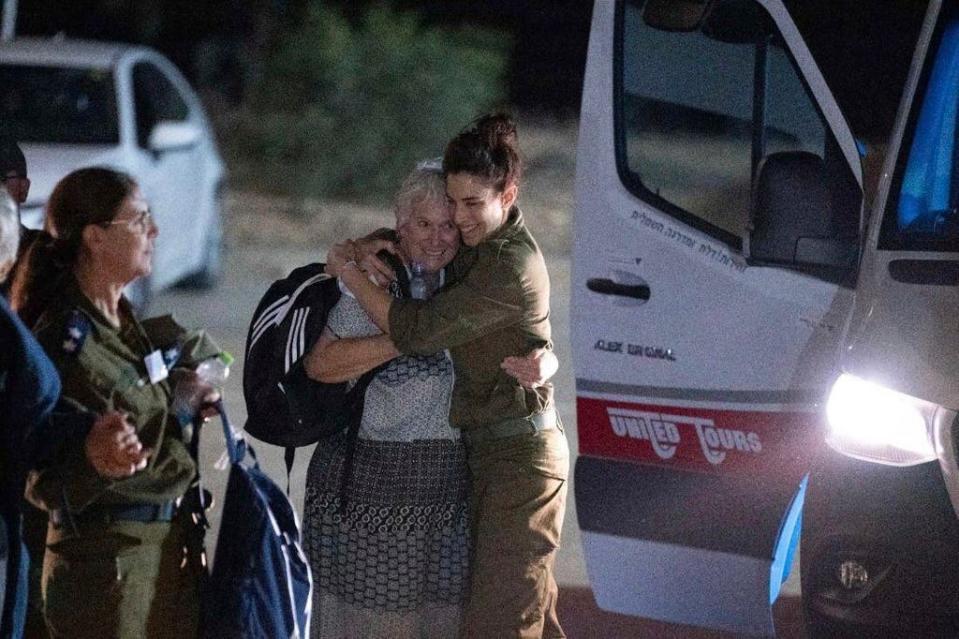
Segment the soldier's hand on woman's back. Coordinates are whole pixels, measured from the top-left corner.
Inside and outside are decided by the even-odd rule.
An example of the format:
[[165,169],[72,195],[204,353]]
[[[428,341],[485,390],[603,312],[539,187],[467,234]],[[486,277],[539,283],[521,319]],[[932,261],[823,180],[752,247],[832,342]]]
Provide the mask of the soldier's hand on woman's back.
[[501,363],[500,367],[509,375],[518,380],[521,385],[527,388],[534,389],[543,385],[558,371],[559,362],[552,350],[544,348],[538,348],[525,356],[514,356],[506,357]]
[[366,271],[380,287],[387,287],[396,277],[393,268],[377,256],[383,250],[398,255],[397,248],[393,242],[385,239],[362,238],[355,241],[358,262],[362,270]]
[[125,478],[145,468],[152,450],[143,447],[133,426],[129,421],[125,413],[113,411],[97,417],[85,441],[85,453],[88,460],[99,475],[114,479]]

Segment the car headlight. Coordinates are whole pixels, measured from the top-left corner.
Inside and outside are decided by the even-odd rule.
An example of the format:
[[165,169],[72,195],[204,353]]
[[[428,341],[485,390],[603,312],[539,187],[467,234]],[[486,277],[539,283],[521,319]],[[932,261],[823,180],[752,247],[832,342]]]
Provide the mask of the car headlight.
[[847,456],[895,466],[908,466],[937,459],[932,437],[932,424],[938,405],[892,390],[850,374],[842,374],[833,385],[826,406],[828,429],[826,441],[829,446]]

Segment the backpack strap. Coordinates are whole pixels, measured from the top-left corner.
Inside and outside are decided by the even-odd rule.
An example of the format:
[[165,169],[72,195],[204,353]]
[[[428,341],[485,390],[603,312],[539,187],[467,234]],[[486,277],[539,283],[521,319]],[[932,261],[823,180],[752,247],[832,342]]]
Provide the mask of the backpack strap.
[[290,496],[291,482],[291,477],[292,469],[294,464],[296,447],[289,446],[284,449],[284,459],[286,470],[286,493],[288,498]]
[[377,256],[392,268],[396,276],[396,281],[402,297],[406,298],[410,298],[410,288],[409,277],[407,273],[406,268],[398,256],[384,249],[378,252]]
[[213,405],[220,417],[224,433],[224,437],[226,444],[230,461],[235,464],[243,461],[246,455],[247,449],[245,440],[237,438],[234,430],[225,411],[222,399],[218,399]]

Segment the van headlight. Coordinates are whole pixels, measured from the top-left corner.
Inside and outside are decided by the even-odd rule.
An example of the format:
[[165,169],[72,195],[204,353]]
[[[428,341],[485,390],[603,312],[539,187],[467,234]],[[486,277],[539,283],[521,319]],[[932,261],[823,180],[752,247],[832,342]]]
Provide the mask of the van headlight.
[[894,391],[850,374],[842,374],[833,385],[826,406],[828,429],[826,441],[829,446],[847,456],[895,466],[909,466],[937,459],[932,436],[932,426],[938,405]]

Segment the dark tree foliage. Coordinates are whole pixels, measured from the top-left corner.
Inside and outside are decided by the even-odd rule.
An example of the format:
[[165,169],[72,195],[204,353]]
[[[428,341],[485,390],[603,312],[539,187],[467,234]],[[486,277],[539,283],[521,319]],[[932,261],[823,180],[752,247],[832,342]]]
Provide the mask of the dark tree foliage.
[[[18,31],[24,34],[51,35],[62,32],[69,36],[147,44],[164,52],[198,85],[213,87],[235,104],[242,98],[265,46],[275,31],[292,30],[304,17],[315,0],[20,0]],[[370,7],[386,5],[406,12],[416,12],[426,24],[462,29],[473,26],[505,32],[515,44],[506,70],[510,102],[530,110],[563,113],[578,110],[592,3],[586,0],[536,0],[527,2],[511,0],[330,0],[321,4],[338,8],[356,27]]]

